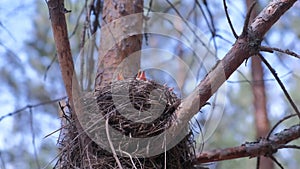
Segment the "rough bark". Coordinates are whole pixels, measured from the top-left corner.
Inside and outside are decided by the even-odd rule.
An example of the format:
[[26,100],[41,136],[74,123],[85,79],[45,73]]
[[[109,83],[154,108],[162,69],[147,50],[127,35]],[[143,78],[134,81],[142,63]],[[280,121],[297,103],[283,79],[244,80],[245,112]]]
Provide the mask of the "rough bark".
[[61,71],[64,83],[68,98],[72,101],[73,97],[72,92],[72,85],[73,81],[72,80],[74,72],[74,66],[68,36],[67,27],[65,17],[64,4],[64,0],[49,0],[47,3],[49,9],[49,13],[53,32],[56,48],[57,56]]
[[[119,41],[118,37],[114,38],[114,36],[110,30],[103,30],[106,29],[117,29],[126,33],[127,29],[132,29],[132,27],[139,28],[142,30],[142,18],[138,18],[130,23],[120,20],[114,24],[107,27],[102,27],[101,32],[102,33],[100,43],[98,62],[97,73],[95,81],[95,89],[99,89],[103,87],[108,85],[112,80],[115,72],[117,68],[124,59],[131,54],[141,49],[142,35],[138,35],[130,36],[126,38]],[[109,0],[104,0],[103,19],[103,24],[108,24],[119,18],[132,14],[141,13],[143,10],[143,0],[136,0],[132,1],[124,0],[118,0],[117,2]],[[140,67],[140,60],[136,60],[125,68],[130,69],[129,72],[126,70],[122,70],[123,75],[125,78],[129,76],[134,72],[137,72]],[[107,42],[112,36],[115,41],[113,47],[107,51],[103,47],[106,43],[110,43],[112,42]]]
[[[57,55],[62,75],[70,106],[72,114],[72,121],[73,119],[77,130],[76,132],[80,133],[80,140],[82,145],[84,145],[90,140],[87,135],[85,135],[77,117],[79,112],[75,112],[74,103],[74,98],[78,98],[79,94],[77,78],[76,80],[75,76],[74,65],[70,46],[68,34],[66,21],[65,16],[66,10],[64,6],[64,0],[49,0],[47,3],[49,11],[50,18],[55,42]],[[69,138],[74,138],[77,136],[76,133],[71,133],[73,132],[68,131]]]
[[[70,105],[72,110],[75,111],[73,102],[73,98],[76,98],[79,94],[77,88],[78,90],[78,83],[74,75],[75,74],[74,70],[74,66],[69,40],[66,21],[65,16],[66,10],[64,6],[64,0],[49,0],[47,3],[52,27],[55,43],[58,61],[60,66],[62,76]],[[77,127],[79,131],[81,127],[78,121],[77,122],[77,117],[75,112],[73,112],[72,116],[77,123]]]
[[[251,84],[253,95],[254,115],[256,131],[256,136],[257,138],[266,137],[268,133],[270,130],[270,125],[267,113],[266,104],[266,99],[264,79],[264,74],[262,65],[261,60],[258,56],[253,56],[251,59],[251,64],[252,82]],[[267,168],[270,169],[274,168],[273,161],[269,158],[263,156],[260,159],[259,169],[263,169]],[[250,21],[254,19],[257,14],[257,6],[255,6],[252,13],[251,12]],[[249,8],[254,1],[252,0],[246,0],[247,7]]]
[[218,161],[233,159],[240,158],[249,157],[251,158],[259,156],[270,156],[278,150],[278,149],[283,148],[288,143],[300,137],[300,125],[298,124],[273,135],[268,139],[270,140],[262,139],[260,141],[254,142],[246,142],[246,143],[241,145],[241,146],[223,149],[219,149],[210,151],[203,152],[197,155],[197,157],[194,161],[194,164],[204,163]]

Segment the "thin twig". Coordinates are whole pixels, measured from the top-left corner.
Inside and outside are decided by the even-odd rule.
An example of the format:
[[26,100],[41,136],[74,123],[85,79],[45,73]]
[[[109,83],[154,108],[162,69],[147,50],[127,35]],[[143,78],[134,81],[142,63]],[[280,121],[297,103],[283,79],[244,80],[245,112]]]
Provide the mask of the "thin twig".
[[88,163],[89,168],[92,169],[92,167],[91,160],[89,155],[88,146],[90,144],[87,144],[85,150]]
[[209,16],[211,24],[213,37],[216,35],[216,30],[214,22],[214,19],[211,11],[208,6],[207,2],[203,2],[205,6]]
[[30,128],[32,136],[32,143],[34,154],[34,159],[37,166],[37,168],[41,168],[40,165],[39,160],[38,162],[38,158],[37,151],[35,141],[35,134],[33,122],[33,115],[32,108],[29,108],[30,118]]
[[47,78],[47,74],[53,64],[57,58],[57,54],[56,52],[50,63],[46,68],[44,75],[44,82]]
[[5,163],[1,152],[0,150],[0,159],[1,165],[0,166],[4,169],[6,169]]
[[195,31],[190,25],[184,18],[181,14],[176,8],[169,0],[166,0],[166,1],[176,13],[182,20],[193,34],[196,36],[197,40],[201,41],[200,42],[203,46],[204,47],[211,53],[213,54],[214,52],[211,51],[208,47],[198,35]]
[[275,51],[286,54],[292,56],[296,57],[296,58],[300,59],[300,55],[288,49],[285,50],[273,47],[261,46],[260,47],[260,51],[262,51],[272,53]]
[[1,21],[0,22],[0,27],[2,27],[12,39],[16,42],[17,41],[15,37],[13,35],[8,28],[7,29]]
[[[136,166],[130,153],[120,150],[121,152],[125,154],[130,158],[131,164],[132,164],[134,169],[138,169]],[[139,161],[138,158],[137,161]],[[141,166],[142,166],[142,165],[141,164]]]
[[198,0],[195,1],[201,12],[203,16],[207,26],[208,26],[208,27],[211,33],[212,31],[213,33],[213,29],[214,29],[212,25],[210,24],[206,15],[201,5]]
[[297,115],[298,114],[292,114],[290,115],[285,117],[277,122],[273,127],[268,134],[266,138],[269,139],[269,138],[274,130],[275,130],[276,127],[284,121],[288,119]]
[[230,18],[227,7],[226,0],[223,0],[223,3],[226,16],[228,22],[232,32],[235,38],[238,39],[238,37],[239,37],[234,29],[233,25]]
[[259,169],[260,164],[260,160],[261,160],[260,156],[258,157],[257,158],[256,169]]
[[0,41],[0,47],[1,45],[4,49],[5,48],[7,55],[12,57],[19,63],[21,63],[21,59],[20,58],[15,52],[5,45]]
[[254,1],[249,8],[246,16],[243,28],[242,34],[241,35],[242,37],[248,34],[248,27],[251,15],[252,12],[255,5],[256,5],[256,1]]
[[17,110],[13,112],[7,114],[0,117],[0,123],[4,118],[15,115],[22,112],[23,111],[27,109],[29,109],[37,107],[48,104],[54,103],[61,100],[66,98],[66,96],[64,96],[64,97],[48,101],[42,102],[37,104],[24,106],[24,107]]
[[284,145],[278,148],[280,149],[287,148],[296,149],[300,149],[300,146],[294,145]]
[[78,16],[76,21],[75,26],[73,29],[73,30],[70,34],[68,38],[70,39],[75,35],[78,28],[80,24],[79,25],[80,20],[85,8],[85,5],[81,10]]
[[218,161],[227,160],[246,157],[252,157],[263,156],[267,155],[267,157],[271,157],[272,154],[277,152],[278,149],[283,145],[287,144],[292,141],[299,138],[300,136],[300,124],[298,124],[286,129],[285,129],[273,135],[270,139],[271,140],[263,139],[261,141],[251,142],[245,142],[247,143],[240,145],[242,146],[232,147],[223,149],[219,149],[202,152],[196,155],[196,157],[193,162],[193,164],[197,164],[202,163]]
[[153,0],[150,0],[149,3],[149,8],[148,8],[146,16],[150,17],[149,16],[150,12],[152,8]]
[[278,76],[276,72],[264,57],[260,54],[258,54],[261,59],[271,72],[280,86],[289,102],[293,108],[294,110],[297,114],[300,120],[300,113],[296,105],[290,96],[286,89],[284,85]]
[[[250,80],[247,79],[245,75],[244,75],[240,72],[238,70],[238,74],[239,72],[245,80],[229,81],[231,80],[225,81],[228,83],[233,83],[231,84],[238,83],[247,83],[251,84]],[[255,83],[263,81],[265,82],[270,81],[274,81],[277,79],[271,78],[267,78],[269,79],[257,80],[251,81]],[[291,72],[289,72],[279,77],[281,79],[293,73]]]
[[45,165],[42,169],[50,168],[48,167],[52,164],[51,163],[55,162],[54,161],[56,160],[56,163],[57,165],[58,159],[57,161],[56,159],[60,158],[61,156],[64,152],[65,151],[69,148],[71,147],[68,146],[66,146],[60,151],[59,152],[51,161],[46,164]]
[[269,158],[273,161],[282,169],[284,169],[284,168],[274,156],[270,156]]
[[108,125],[109,118],[107,118],[106,121],[105,126],[106,124],[106,133],[109,144],[114,158],[115,158],[116,162],[118,165],[119,169],[123,169],[123,168],[118,158],[114,147],[112,142],[110,138],[109,127],[109,123]]
[[205,19],[207,25],[210,31],[212,36],[212,40],[213,42],[214,48],[216,51],[217,54],[217,46],[215,38],[216,36],[216,30],[214,22],[213,16],[208,6],[207,2],[203,2],[206,8],[206,10],[208,14],[210,22],[209,22],[201,5],[198,0],[196,0],[196,3],[197,5],[200,9]]
[[66,127],[64,126],[60,127],[60,128],[55,130],[43,137],[44,139],[59,131],[60,131],[64,128]]

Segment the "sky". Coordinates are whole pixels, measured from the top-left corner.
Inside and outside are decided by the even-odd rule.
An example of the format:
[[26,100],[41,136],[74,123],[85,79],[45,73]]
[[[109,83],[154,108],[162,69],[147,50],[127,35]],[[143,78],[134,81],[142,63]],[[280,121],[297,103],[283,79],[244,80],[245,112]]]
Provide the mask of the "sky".
[[[23,47],[25,41],[30,39],[33,28],[33,17],[35,10],[35,0],[22,0],[13,2],[10,0],[1,0],[0,5],[0,42],[2,43],[0,46],[0,68],[1,69],[10,64],[9,59],[15,59],[16,61],[24,66],[24,72],[18,70],[18,68],[12,71],[12,76],[23,78],[22,77],[25,73],[29,78],[37,83],[42,83],[43,78],[39,77],[29,64],[28,60],[30,56],[25,51]],[[0,151],[14,148],[19,142],[24,141],[27,145],[29,152],[33,153],[32,135],[25,136],[15,134],[12,140],[11,135],[14,131],[13,123],[15,122],[13,117],[8,117],[0,121]],[[53,119],[53,117],[39,113],[35,114],[35,119],[43,119],[43,123],[39,124],[39,126],[33,126],[39,128],[41,135],[36,135],[35,141],[36,147],[40,146],[42,142],[46,142],[51,141],[54,147],[58,136],[58,132],[47,138],[42,138],[60,127],[59,119]],[[30,102],[25,98],[16,99],[12,92],[8,89],[6,85],[0,85],[0,117],[9,113],[13,112],[18,109],[29,104],[37,104],[33,102]],[[2,54],[8,50],[14,51],[17,56],[8,56]],[[0,84],[6,80],[0,73]],[[28,109],[21,112],[27,116],[29,115]],[[38,112],[37,108],[33,109],[33,113]],[[13,166],[6,164],[8,169]],[[13,58],[3,58],[5,57],[15,57]],[[24,127],[29,129],[29,125]]]
[[[23,52],[22,48],[25,40],[31,37],[27,35],[30,35],[27,33],[31,30],[32,26],[30,18],[34,9],[31,6],[32,0],[16,1],[15,3],[11,3],[11,1],[7,0],[2,0],[0,4],[0,27],[1,25],[0,32],[0,42],[6,47],[0,46],[0,54],[2,54],[8,49],[18,53],[18,58],[14,58],[21,62],[25,62],[26,60],[27,54]],[[2,116],[15,110],[15,99],[5,85],[1,85],[0,88],[1,95],[0,99],[0,103],[1,107],[0,116]],[[4,131],[5,126],[11,126],[13,119],[8,118],[3,120],[0,124],[2,131]],[[2,58],[10,56],[3,55],[0,59],[0,67],[4,67],[7,61],[7,59]],[[0,149],[4,148],[3,142],[5,134],[1,133],[0,136]],[[4,80],[0,74],[0,83]],[[30,9],[25,11],[24,8]]]

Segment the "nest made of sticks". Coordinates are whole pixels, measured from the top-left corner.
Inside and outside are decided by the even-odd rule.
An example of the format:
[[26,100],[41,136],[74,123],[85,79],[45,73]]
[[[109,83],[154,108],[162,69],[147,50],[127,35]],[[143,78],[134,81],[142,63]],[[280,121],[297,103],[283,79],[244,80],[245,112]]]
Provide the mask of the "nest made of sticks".
[[[191,130],[177,145],[165,152],[164,151],[154,156],[142,158],[130,154],[143,152],[144,148],[141,147],[150,145],[133,145],[125,141],[118,140],[119,145],[114,145],[115,150],[122,149],[126,156],[116,156],[108,149],[103,148],[103,146],[109,146],[108,142],[116,142],[116,140],[111,140],[107,138],[107,127],[108,125],[114,130],[128,138],[143,138],[154,137],[160,134],[170,127],[175,117],[174,113],[180,104],[180,100],[167,86],[161,85],[153,81],[145,81],[134,79],[125,79],[127,80],[117,81],[106,87],[96,92],[83,95],[74,102],[78,118],[82,127],[86,133],[79,133],[74,120],[68,118],[66,127],[68,133],[60,140],[61,150],[61,155],[56,168],[119,168],[120,164],[125,168],[143,168],[147,169],[154,168],[195,168],[191,163],[195,156],[194,143]],[[91,138],[83,145],[81,138],[86,137]]]

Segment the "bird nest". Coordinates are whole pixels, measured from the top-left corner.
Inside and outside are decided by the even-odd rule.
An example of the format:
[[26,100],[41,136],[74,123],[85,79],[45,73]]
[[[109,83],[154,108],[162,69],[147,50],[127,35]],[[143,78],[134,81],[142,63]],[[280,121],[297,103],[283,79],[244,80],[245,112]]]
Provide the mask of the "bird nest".
[[[111,83],[111,85],[93,93],[83,94],[74,102],[77,117],[74,121],[74,116],[67,118],[64,128],[68,131],[60,140],[61,150],[61,154],[56,167],[61,168],[121,168],[141,168],[145,169],[156,168],[194,168],[191,162],[195,155],[193,136],[191,130],[181,141],[171,148],[164,150],[165,139],[161,144],[152,145],[159,139],[142,142],[127,141],[133,138],[140,139],[151,138],[155,138],[160,135],[170,127],[175,118],[175,112],[179,105],[180,101],[169,87],[150,81],[146,81],[134,79],[125,79],[127,80],[118,81]],[[150,151],[156,148],[163,151],[147,156],[146,152],[149,152],[149,147],[152,147]],[[76,123],[80,122],[80,128]]]

